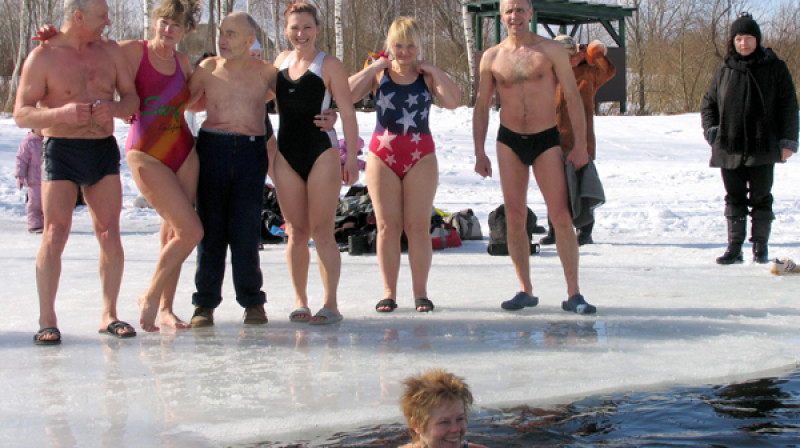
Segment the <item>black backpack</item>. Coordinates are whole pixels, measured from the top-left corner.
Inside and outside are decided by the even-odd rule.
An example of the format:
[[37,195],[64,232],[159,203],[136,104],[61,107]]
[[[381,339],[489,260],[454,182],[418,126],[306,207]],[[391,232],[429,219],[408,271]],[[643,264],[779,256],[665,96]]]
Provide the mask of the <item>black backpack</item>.
[[[490,213],[488,219],[490,241],[486,251],[492,256],[502,255],[509,255],[507,243],[507,231],[505,210],[503,205],[501,205]],[[539,244],[531,242],[533,233],[541,233],[541,227],[537,225],[537,218],[534,212],[528,207],[527,228],[527,233],[530,244],[530,253],[533,254],[539,253]]]

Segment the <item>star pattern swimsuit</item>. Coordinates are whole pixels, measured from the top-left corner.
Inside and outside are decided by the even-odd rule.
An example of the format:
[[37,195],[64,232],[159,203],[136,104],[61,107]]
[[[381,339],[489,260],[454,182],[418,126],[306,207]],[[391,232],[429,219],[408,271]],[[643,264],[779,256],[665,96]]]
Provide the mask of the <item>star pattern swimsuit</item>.
[[425,156],[435,152],[435,145],[430,131],[428,118],[432,102],[432,97],[422,74],[411,84],[403,85],[392,81],[387,69],[378,87],[375,102],[377,122],[369,147],[370,152],[377,156],[402,180],[415,164]]

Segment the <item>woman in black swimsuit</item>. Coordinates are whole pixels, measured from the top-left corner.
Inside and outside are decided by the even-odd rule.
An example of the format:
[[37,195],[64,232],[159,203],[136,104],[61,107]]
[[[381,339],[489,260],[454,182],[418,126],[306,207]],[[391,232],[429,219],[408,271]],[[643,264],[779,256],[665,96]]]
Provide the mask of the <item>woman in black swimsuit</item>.
[[[295,291],[295,309],[290,315],[290,321],[322,325],[335,323],[343,320],[337,305],[337,292],[341,261],[338,247],[334,238],[334,219],[342,183],[352,185],[358,178],[356,159],[358,132],[346,71],[341,61],[316,49],[314,45],[319,29],[316,8],[304,2],[290,3],[284,14],[286,25],[285,33],[294,50],[280,53],[274,64],[280,70],[277,81],[276,97],[280,120],[278,135],[278,152],[275,162],[275,185],[289,238],[287,250],[289,269]],[[337,99],[348,150],[346,162],[342,168],[335,131],[322,132],[314,123],[314,117],[328,108],[331,98]],[[307,283],[310,253],[307,245],[311,237],[314,241],[325,292],[323,307],[312,317],[308,304]]]

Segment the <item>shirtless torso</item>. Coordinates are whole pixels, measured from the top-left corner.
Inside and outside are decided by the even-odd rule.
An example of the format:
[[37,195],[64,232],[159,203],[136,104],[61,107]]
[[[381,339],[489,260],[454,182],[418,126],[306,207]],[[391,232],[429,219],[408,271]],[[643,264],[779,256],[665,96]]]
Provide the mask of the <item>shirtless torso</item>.
[[532,134],[549,128],[555,125],[555,111],[553,107],[557,83],[552,60],[549,54],[553,47],[548,40],[531,34],[530,41],[518,46],[506,41],[488,51],[484,55],[502,106],[500,113],[501,122],[511,130],[524,134]]
[[193,100],[205,94],[206,100],[207,117],[202,127],[246,135],[264,135],[266,131],[264,122],[265,102],[268,92],[274,88],[277,71],[273,65],[266,61],[249,58],[241,58],[232,63],[221,56],[205,59],[198,67],[190,81],[190,89],[193,93]]
[[[477,160],[476,171],[483,176],[491,176],[491,165],[484,151],[490,108],[493,95],[497,91],[501,103],[500,120],[502,126],[518,134],[536,134],[556,127],[556,104],[557,87],[561,83],[567,103],[580,109],[580,98],[568,56],[561,44],[534,34],[527,28],[533,13],[527,0],[506,0],[501,3],[501,17],[509,32],[509,37],[485,52],[480,63],[480,79],[474,112],[473,131]],[[575,142],[575,150],[568,157],[578,168],[589,162],[586,155],[585,140]],[[573,123],[577,134],[584,135],[585,124],[582,115],[576,111]]]
[[[15,118],[19,126],[35,128],[40,127],[46,137],[79,138],[102,138],[110,136],[114,130],[113,118],[131,115],[138,107],[138,98],[135,93],[132,79],[116,42],[102,39],[80,44],[69,36],[62,33],[32,51],[26,61],[15,108]],[[115,90],[120,92],[120,101],[114,101]]]

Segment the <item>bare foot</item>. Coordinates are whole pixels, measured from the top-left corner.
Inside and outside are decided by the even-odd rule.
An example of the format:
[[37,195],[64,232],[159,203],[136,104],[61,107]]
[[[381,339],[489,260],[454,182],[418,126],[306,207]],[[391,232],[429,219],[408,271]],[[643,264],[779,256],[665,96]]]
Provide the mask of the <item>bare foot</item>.
[[155,325],[155,320],[158,313],[158,301],[154,304],[147,300],[144,296],[140,296],[137,300],[140,310],[140,325],[145,331],[150,332],[160,331],[159,327]]
[[172,328],[179,329],[187,329],[191,328],[191,325],[183,321],[178,317],[174,313],[172,310],[168,310],[162,309],[159,315],[159,325]]

